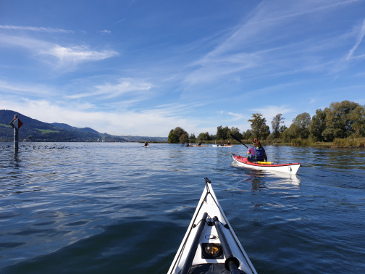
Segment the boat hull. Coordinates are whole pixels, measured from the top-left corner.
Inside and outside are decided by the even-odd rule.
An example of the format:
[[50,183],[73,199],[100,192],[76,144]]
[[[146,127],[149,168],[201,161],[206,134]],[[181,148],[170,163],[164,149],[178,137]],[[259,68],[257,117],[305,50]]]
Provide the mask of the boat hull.
[[[240,243],[228,221],[216,197],[209,180],[206,178],[206,185],[187,231],[172,263],[168,272],[169,274],[186,273],[230,273],[227,269],[228,265],[231,265],[233,261],[237,268],[245,273],[257,273],[249,258]],[[214,247],[218,251],[220,246],[224,250],[217,253],[219,256],[214,258],[207,256],[206,250],[213,250]],[[230,250],[232,257],[227,253]]]
[[233,145],[218,145],[214,144],[211,146],[216,147],[233,147]]
[[209,145],[190,145],[187,147],[209,147]]
[[232,157],[235,163],[239,166],[259,170],[263,170],[271,172],[280,172],[290,174],[296,174],[298,171],[301,164],[299,163],[278,164],[261,164],[257,163],[249,162],[246,157],[240,156],[232,153]]

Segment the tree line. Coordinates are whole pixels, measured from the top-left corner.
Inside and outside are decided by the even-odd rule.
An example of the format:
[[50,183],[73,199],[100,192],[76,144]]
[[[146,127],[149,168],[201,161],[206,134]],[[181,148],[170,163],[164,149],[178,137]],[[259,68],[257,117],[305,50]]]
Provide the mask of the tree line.
[[295,139],[308,140],[316,142],[331,142],[337,138],[345,138],[352,137],[356,138],[365,137],[365,107],[357,103],[345,100],[341,102],[334,102],[324,109],[317,109],[315,114],[311,117],[309,113],[305,112],[296,116],[289,127],[283,126],[284,118],[281,113],[277,114],[271,122],[271,128],[266,124],[266,120],[261,113],[256,113],[252,114],[252,118],[247,121],[251,123],[251,128],[241,133],[239,129],[235,127],[230,128],[221,126],[217,126],[217,131],[215,135],[211,135],[207,132],[201,133],[196,137],[193,133],[189,135],[185,130],[180,127],[171,130],[168,137],[168,143],[177,143],[192,142],[190,143],[215,141],[222,142],[231,138],[231,133],[242,140],[249,140],[255,137],[261,140],[266,140],[271,142],[278,141],[290,142]]

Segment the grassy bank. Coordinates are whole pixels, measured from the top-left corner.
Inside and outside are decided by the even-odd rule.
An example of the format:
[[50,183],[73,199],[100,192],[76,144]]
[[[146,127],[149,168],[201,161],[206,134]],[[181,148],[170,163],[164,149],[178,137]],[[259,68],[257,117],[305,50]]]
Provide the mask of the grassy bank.
[[340,148],[365,148],[365,138],[350,138],[340,139],[336,138],[333,143],[333,147]]
[[[275,145],[298,146],[303,146],[323,148],[365,148],[365,138],[363,137],[361,138],[342,138],[344,139],[337,138],[332,142],[315,142],[309,139],[299,139],[301,138],[291,140],[288,142],[284,140],[280,139],[266,140],[261,141],[263,146],[271,145]],[[252,140],[242,140],[246,145],[250,145]],[[232,144],[241,144],[234,140],[230,140]],[[220,141],[216,143],[221,143]]]

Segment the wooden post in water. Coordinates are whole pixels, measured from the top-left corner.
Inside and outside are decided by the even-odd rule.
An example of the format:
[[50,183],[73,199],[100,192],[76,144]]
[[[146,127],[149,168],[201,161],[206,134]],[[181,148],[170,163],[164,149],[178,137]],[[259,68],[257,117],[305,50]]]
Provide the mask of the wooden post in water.
[[10,123],[10,124],[14,129],[14,149],[16,153],[18,150],[19,137],[18,132],[19,128],[24,124],[18,119],[18,115],[16,114],[15,113],[14,118]]

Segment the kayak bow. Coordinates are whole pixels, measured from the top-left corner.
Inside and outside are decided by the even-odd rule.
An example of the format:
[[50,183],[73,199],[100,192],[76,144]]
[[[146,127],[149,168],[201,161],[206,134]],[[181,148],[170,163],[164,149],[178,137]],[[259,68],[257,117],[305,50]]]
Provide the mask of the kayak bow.
[[187,273],[191,274],[198,273],[233,273],[238,274],[249,273],[258,274],[240,243],[217,200],[209,179],[205,178],[206,184],[190,224],[181,244],[169,269],[168,274],[183,274]]
[[245,157],[237,155],[232,153],[232,157],[236,164],[240,165],[241,166],[253,169],[271,171],[278,172],[282,172],[292,174],[296,174],[301,164],[299,163],[278,164],[272,164],[274,163],[269,164],[270,162],[265,163],[257,162],[251,162]]

